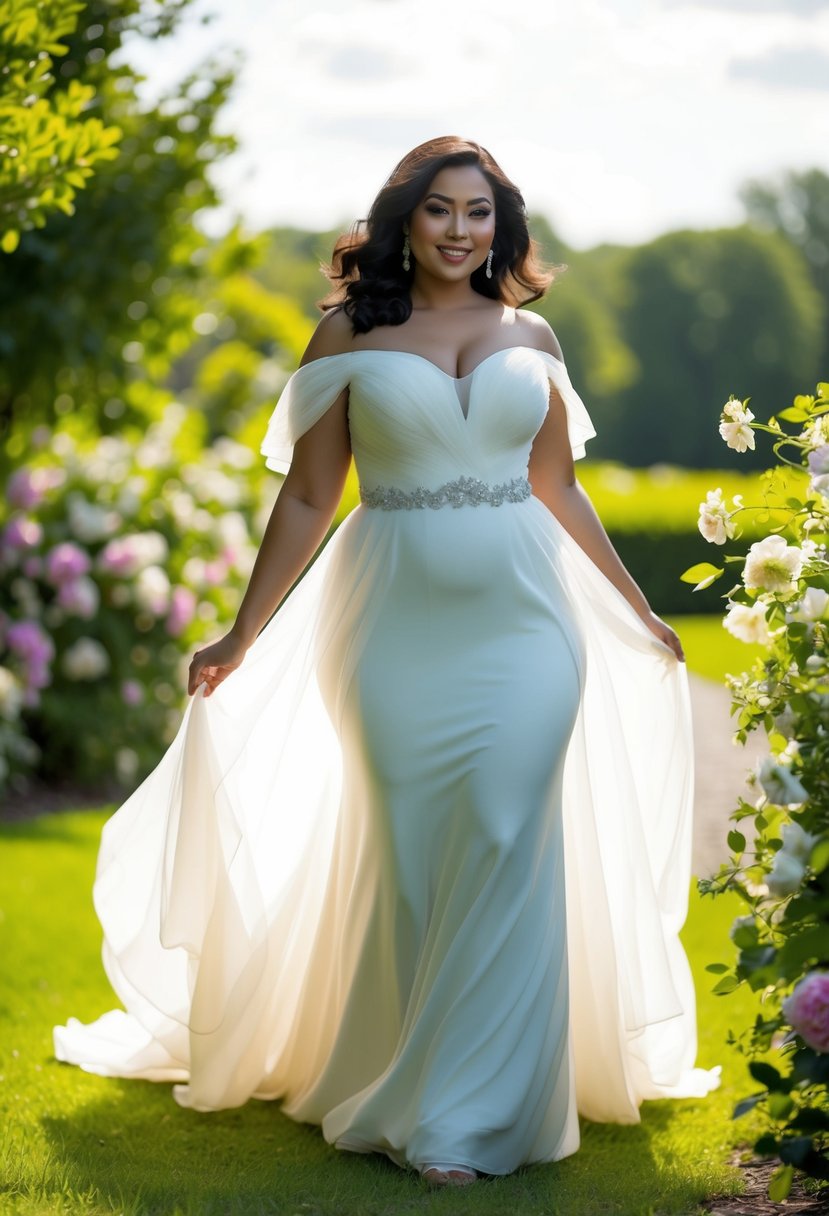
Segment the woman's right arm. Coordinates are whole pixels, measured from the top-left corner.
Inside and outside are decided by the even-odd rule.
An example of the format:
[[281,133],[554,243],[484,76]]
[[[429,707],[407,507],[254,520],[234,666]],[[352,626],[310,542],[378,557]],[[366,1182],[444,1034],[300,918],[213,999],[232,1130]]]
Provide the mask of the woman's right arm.
[[[303,571],[324,539],[341,498],[351,458],[347,413],[348,389],[344,390],[320,419],[296,441],[290,467],[272,510],[236,620],[228,634],[195,654],[189,668],[188,692],[191,696],[202,683],[207,684],[206,697],[241,663],[246,651]],[[328,313],[321,321],[301,361],[301,365],[327,354],[339,352],[332,348],[341,344],[343,326]]]

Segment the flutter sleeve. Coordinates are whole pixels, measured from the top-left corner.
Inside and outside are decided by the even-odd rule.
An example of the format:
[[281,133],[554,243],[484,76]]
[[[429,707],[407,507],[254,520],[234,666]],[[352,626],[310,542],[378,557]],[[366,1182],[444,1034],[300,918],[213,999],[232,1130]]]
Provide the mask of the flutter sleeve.
[[314,360],[300,367],[287,381],[271,416],[260,451],[266,458],[266,466],[280,473],[286,474],[291,465],[294,443],[323,416],[349,382],[350,364],[347,355],[332,355]]
[[540,351],[546,362],[549,379],[563,400],[567,416],[568,432],[575,460],[586,456],[585,445],[588,440],[596,436],[596,431],[583,401],[572,385],[565,363],[547,352]]

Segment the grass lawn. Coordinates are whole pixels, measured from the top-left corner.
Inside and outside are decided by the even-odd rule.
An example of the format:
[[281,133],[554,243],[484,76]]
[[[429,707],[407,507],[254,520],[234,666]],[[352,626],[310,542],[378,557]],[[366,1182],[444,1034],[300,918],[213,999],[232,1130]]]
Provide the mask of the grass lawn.
[[723,1065],[723,1087],[704,1100],[646,1102],[641,1124],[629,1127],[583,1123],[582,1150],[568,1159],[464,1190],[430,1193],[415,1175],[407,1175],[378,1155],[364,1157],[331,1149],[315,1127],[293,1123],[272,1103],[251,1102],[242,1109],[204,1116],[177,1108],[166,1085],[98,1078],[53,1061],[50,1027],[72,1014],[88,1021],[114,1003],[99,961],[99,932],[89,899],[102,812],[49,816],[1,828],[4,865],[0,893],[0,945],[3,961],[0,989],[0,1117],[4,1123],[0,1210],[30,1216],[52,1213],[221,1214],[285,1213],[294,1216],[366,1216],[423,1211],[489,1214],[593,1216],[597,1213],[689,1213],[703,1196],[739,1189],[736,1171],[725,1164],[729,1146],[746,1140],[749,1124],[729,1120],[734,1101],[752,1089],[741,1060],[722,1044],[728,1026],[740,1022],[745,997],[740,993],[721,999],[710,994],[714,978],[703,972],[704,963],[728,955],[727,932],[736,907],[724,899],[702,901],[694,892],[684,938],[697,978],[701,1066]]
[[[242,1109],[205,1115],[179,1109],[166,1086],[93,1077],[53,1060],[50,1028],[71,1014],[89,1021],[114,1003],[99,960],[100,934],[89,898],[103,811],[43,816],[23,824],[0,826],[3,862],[0,881],[0,1113],[2,1125],[0,1212],[24,1215],[118,1213],[136,1216],[223,1216],[277,1213],[289,1216],[375,1216],[421,1212],[508,1216],[629,1216],[703,1212],[702,1198],[741,1190],[738,1172],[726,1163],[730,1148],[751,1139],[753,1116],[731,1122],[733,1103],[754,1089],[741,1058],[724,1044],[727,1028],[744,1024],[755,999],[741,990],[724,998],[710,994],[715,978],[704,972],[706,962],[731,960],[728,928],[739,909],[732,899],[701,900],[692,886],[689,917],[682,935],[697,981],[700,1066],[723,1065],[723,1086],[703,1100],[645,1102],[639,1126],[582,1124],[582,1149],[562,1162],[525,1169],[506,1179],[488,1180],[468,1189],[434,1192],[378,1155],[364,1157],[331,1149],[315,1127],[293,1123],[272,1103],[251,1102]],[[740,671],[753,650],[730,638],[716,618],[673,618],[687,649],[690,669],[720,680],[725,669]]]

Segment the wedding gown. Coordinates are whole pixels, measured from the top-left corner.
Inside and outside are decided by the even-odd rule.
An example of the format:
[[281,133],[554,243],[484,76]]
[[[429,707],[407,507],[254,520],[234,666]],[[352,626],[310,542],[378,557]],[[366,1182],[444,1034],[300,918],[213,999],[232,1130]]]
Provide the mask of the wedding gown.
[[413,352],[362,350],[317,359],[289,378],[262,448],[270,468],[287,470],[293,444],[349,385],[349,427],[363,497],[251,647],[241,667],[207,700],[197,692],[164,759],[104,828],[93,900],[104,929],[105,969],[124,1007],[85,1027],[74,1018],[55,1030],[56,1056],[99,1074],[174,1082],[178,1102],[202,1111],[238,1106],[250,1098],[279,1099],[289,1117],[321,1125],[326,1140],[344,1150],[384,1152],[401,1167],[430,1160],[458,1162],[493,1175],[564,1157],[579,1148],[579,1113],[595,1121],[638,1122],[642,1099],[704,1095],[719,1083],[719,1069],[696,1069],[695,995],[680,941],[691,877],[692,738],[686,671],[537,498],[526,480],[530,447],[548,409],[550,383],[564,400],[575,457],[596,432],[561,360],[520,345],[495,352],[461,381]]

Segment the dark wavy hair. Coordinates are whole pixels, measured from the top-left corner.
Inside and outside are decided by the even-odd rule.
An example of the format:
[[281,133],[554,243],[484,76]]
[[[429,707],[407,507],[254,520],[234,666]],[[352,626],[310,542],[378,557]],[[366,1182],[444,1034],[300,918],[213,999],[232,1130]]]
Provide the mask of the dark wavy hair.
[[426,141],[408,153],[397,165],[372,204],[367,218],[355,222],[350,232],[337,238],[330,265],[321,267],[334,289],[316,305],[324,312],[340,305],[351,320],[354,334],[367,332],[377,325],[402,325],[413,311],[410,292],[415,268],[405,271],[402,265],[403,226],[419,202],[424,198],[433,179],[445,166],[474,165],[486,176],[494,195],[496,228],[493,243],[492,277],[487,279],[483,265],[471,273],[471,286],[480,294],[517,307],[540,298],[564,265],[546,268],[540,260],[537,242],[529,235],[525,202],[519,190],[507,177],[489,152],[478,143],[452,135]]

